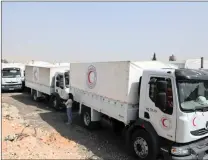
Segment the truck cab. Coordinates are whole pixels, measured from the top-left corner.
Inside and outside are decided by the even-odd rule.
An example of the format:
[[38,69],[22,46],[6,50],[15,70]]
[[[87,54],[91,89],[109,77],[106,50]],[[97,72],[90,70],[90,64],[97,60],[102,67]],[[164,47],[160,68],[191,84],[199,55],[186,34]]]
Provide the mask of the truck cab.
[[139,100],[138,119],[129,127],[127,135],[127,140],[130,144],[132,149],[139,159],[155,159],[159,156],[162,156],[165,160],[168,159],[198,159],[203,160],[208,158],[208,73],[201,70],[191,69],[158,69],[156,70],[149,70],[143,71],[139,87]]
[[51,105],[53,108],[60,109],[64,108],[64,102],[66,102],[68,98],[68,96],[70,92],[70,85],[69,87],[70,82],[69,71],[64,71],[62,72],[57,72],[55,75],[54,80],[55,78],[54,83],[54,87],[55,91],[53,93],[50,99]]
[[69,71],[64,71],[66,72],[60,72],[56,73],[55,78],[55,92],[58,93],[61,99],[66,100],[68,99],[68,95],[70,90],[69,85]]
[[9,64],[2,64],[2,91],[20,90],[22,90],[24,87],[24,66],[19,64],[11,63],[13,64],[7,63]]

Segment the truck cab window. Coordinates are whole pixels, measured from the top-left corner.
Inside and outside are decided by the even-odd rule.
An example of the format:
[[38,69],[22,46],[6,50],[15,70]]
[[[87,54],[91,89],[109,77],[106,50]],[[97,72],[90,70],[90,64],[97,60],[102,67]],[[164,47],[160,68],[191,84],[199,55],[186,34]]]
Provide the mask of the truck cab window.
[[63,75],[59,75],[59,80],[60,88],[64,88],[64,79]]
[[4,68],[2,71],[2,78],[16,78],[21,77],[21,74],[20,69],[16,68]]
[[69,73],[67,72],[64,73],[65,81],[65,85],[68,89],[69,87]]
[[173,99],[172,84],[171,79],[167,78],[167,79],[160,77],[152,77],[150,78],[149,89],[149,96],[151,100],[155,103],[156,99],[156,95],[158,94],[157,85],[156,87],[156,82],[160,80],[166,80],[167,82],[166,98],[167,102],[166,106],[166,110],[163,111],[164,113],[172,115],[173,111]]

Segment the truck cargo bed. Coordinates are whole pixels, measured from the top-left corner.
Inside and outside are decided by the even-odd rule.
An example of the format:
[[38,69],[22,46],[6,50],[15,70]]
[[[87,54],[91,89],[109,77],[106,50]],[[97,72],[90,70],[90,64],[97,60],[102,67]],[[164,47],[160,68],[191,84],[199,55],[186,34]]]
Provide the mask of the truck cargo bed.
[[72,63],[70,67],[70,82],[72,91],[74,95],[75,100],[98,111],[125,123],[129,123],[130,120],[134,120],[137,116],[138,104],[139,100],[138,89],[140,78],[142,75],[144,69],[153,68],[160,68],[162,67],[167,68],[167,65],[159,62],[138,62],[123,61],[119,62],[108,62],[86,63]]
[[32,89],[36,90],[49,95],[54,92],[54,77],[56,73],[57,72],[61,72],[65,70],[69,70],[69,67],[64,66],[46,65],[26,65],[25,70],[25,83],[26,87],[28,87]]

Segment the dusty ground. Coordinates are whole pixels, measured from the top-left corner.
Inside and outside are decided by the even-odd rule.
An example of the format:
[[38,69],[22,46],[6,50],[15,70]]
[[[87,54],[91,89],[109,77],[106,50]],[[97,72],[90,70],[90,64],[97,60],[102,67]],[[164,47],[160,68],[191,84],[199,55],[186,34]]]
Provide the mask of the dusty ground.
[[79,118],[76,113],[73,114],[74,118],[74,125],[70,127],[64,124],[66,117],[65,112],[57,112],[52,109],[48,108],[46,103],[42,102],[33,102],[28,93],[4,93],[2,96],[2,153],[3,159],[96,159],[133,160],[133,158],[127,155],[124,142],[121,137],[116,137],[109,128],[105,128],[95,131],[89,131],[80,126]]
[[3,103],[2,106],[3,115],[2,130],[2,136],[4,140],[2,144],[3,155],[3,159],[45,159],[43,158],[53,159],[59,157],[60,159],[64,159],[69,156],[72,159],[77,159],[86,158],[79,155],[77,150],[77,145],[75,142],[61,136],[57,131],[53,130],[50,132],[45,131],[41,129],[31,126],[26,122],[19,116],[18,111],[15,106],[7,104],[8,103]]

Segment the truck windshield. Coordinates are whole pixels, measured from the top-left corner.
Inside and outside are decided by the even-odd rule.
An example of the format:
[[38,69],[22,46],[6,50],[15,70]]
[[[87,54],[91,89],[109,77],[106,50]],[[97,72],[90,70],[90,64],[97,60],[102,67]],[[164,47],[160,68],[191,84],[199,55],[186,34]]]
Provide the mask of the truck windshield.
[[2,71],[2,78],[16,78],[21,77],[21,74],[20,69],[16,68],[4,68]]
[[65,75],[65,85],[68,89],[69,87],[69,73],[67,72],[63,75]]
[[178,89],[180,105],[183,110],[188,111],[192,111],[208,109],[208,80],[204,81],[179,81],[178,84]]

